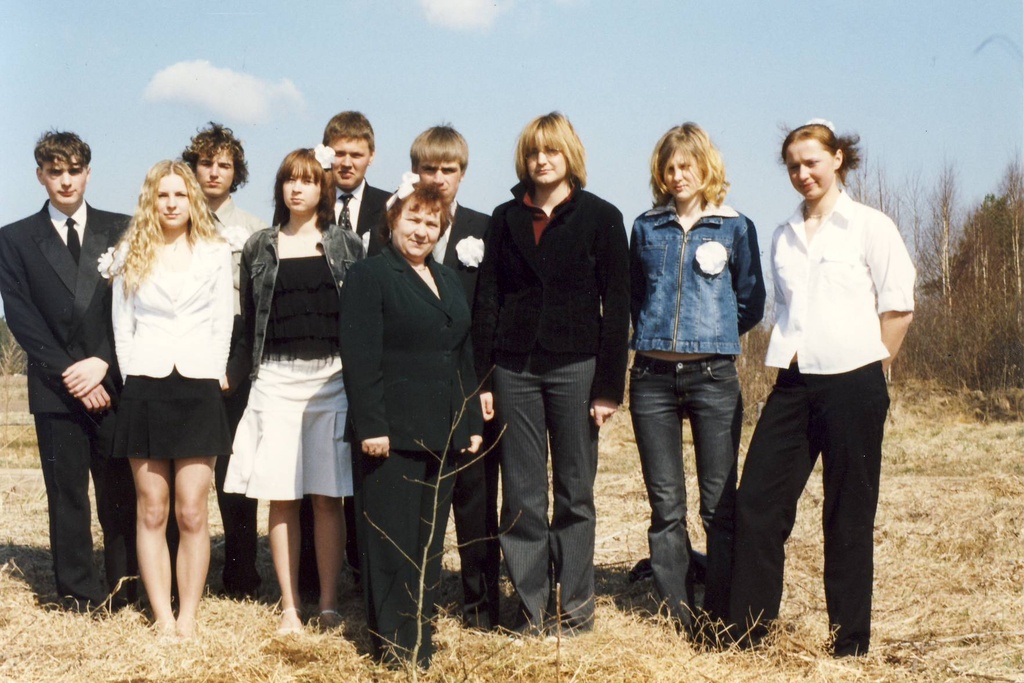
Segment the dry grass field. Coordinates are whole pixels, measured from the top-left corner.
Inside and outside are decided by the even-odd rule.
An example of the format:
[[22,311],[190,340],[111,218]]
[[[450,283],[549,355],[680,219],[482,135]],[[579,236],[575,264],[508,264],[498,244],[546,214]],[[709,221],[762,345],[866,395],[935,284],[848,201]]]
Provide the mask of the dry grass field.
[[[438,623],[438,652],[423,681],[1024,681],[1024,439],[1021,422],[980,423],[953,398],[897,387],[887,435],[877,530],[872,652],[863,658],[834,660],[826,652],[827,631],[822,581],[820,478],[814,476],[802,499],[797,527],[787,548],[787,573],[780,632],[771,646],[755,652],[700,652],[679,637],[657,613],[650,580],[630,585],[627,571],[646,553],[647,504],[627,413],[620,413],[603,433],[598,489],[598,610],[594,632],[557,643],[465,631],[443,612]],[[202,602],[198,635],[188,642],[164,642],[149,628],[145,613],[131,609],[95,619],[55,610],[46,527],[46,501],[35,459],[33,435],[16,387],[5,386],[14,423],[0,428],[0,681],[206,682],[211,681],[407,681],[410,672],[385,670],[369,660],[359,598],[345,577],[342,629],[274,637],[276,585],[264,539],[261,554],[264,594],[259,602],[239,602],[216,597],[223,547],[215,500],[211,494],[214,554],[209,581],[211,594]],[[457,554],[448,550],[443,590],[449,610],[454,615],[459,595]],[[695,510],[689,519],[696,546],[704,544]],[[261,506],[261,525],[266,526],[266,508]]]

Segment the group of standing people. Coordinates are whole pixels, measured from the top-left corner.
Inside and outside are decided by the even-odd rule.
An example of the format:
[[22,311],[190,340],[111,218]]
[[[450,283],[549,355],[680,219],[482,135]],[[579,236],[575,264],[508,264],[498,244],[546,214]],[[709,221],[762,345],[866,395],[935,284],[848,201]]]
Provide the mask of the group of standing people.
[[[514,196],[488,217],[458,205],[456,194],[468,163],[468,146],[451,126],[429,128],[411,145],[411,169],[394,195],[367,186],[364,175],[374,156],[373,128],[358,112],[343,112],[329,122],[320,145],[287,154],[275,177],[273,227],[266,227],[234,207],[229,196],[247,177],[241,146],[228,129],[215,124],[197,134],[180,161],[162,161],[149,170],[134,218],[98,212],[84,204],[89,147],[71,133],[46,133],[36,146],[37,172],[51,199],[41,213],[0,230],[0,285],[10,326],[29,357],[29,385],[47,488],[57,591],[84,610],[100,605],[107,595],[89,560],[87,476],[92,469],[111,585],[138,566],[159,631],[191,635],[210,559],[206,495],[215,478],[226,535],[225,588],[234,594],[255,595],[255,501],[270,499],[269,544],[281,592],[280,634],[302,630],[301,596],[315,583],[320,626],[339,625],[337,583],[346,558],[362,584],[373,651],[386,662],[431,661],[431,625],[448,514],[454,506],[467,626],[488,630],[498,625],[498,573],[502,556],[518,603],[512,630],[523,635],[584,632],[593,627],[598,433],[624,400],[630,347],[629,406],[651,509],[649,540],[655,589],[672,621],[697,640],[757,645],[779,613],[785,541],[794,525],[797,500],[820,454],[824,463],[826,592],[836,656],[867,652],[870,633],[872,532],[888,398],[884,372],[898,351],[913,311],[914,269],[892,220],[848,198],[841,183],[858,162],[857,136],[837,136],[831,123],[816,119],[789,132],[780,154],[802,205],[772,236],[776,316],[766,362],[780,373],[756,428],[737,487],[743,404],[735,362],[743,334],[762,321],[766,296],[756,229],[749,219],[723,203],[729,186],[719,151],[696,123],[673,127],[658,141],[650,162],[654,207],[637,218],[628,241],[621,211],[586,190],[586,150],[568,119],[556,112],[531,120],[516,143]],[[682,453],[684,419],[692,428],[707,561],[704,601],[695,603]],[[175,554],[166,534],[171,510],[181,537]],[[138,503],[124,493],[129,462]],[[176,617],[170,596],[176,579],[179,603]]]

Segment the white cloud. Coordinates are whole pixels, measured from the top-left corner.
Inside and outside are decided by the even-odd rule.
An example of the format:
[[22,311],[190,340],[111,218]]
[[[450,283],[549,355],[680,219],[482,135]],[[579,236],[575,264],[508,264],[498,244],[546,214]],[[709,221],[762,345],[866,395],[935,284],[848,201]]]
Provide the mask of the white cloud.
[[513,0],[417,0],[423,9],[429,22],[457,29],[480,29],[490,28],[497,16],[511,5]]
[[265,81],[250,75],[214,66],[206,60],[197,60],[176,63],[156,73],[146,87],[143,96],[146,101],[179,103],[205,109],[228,122],[256,124],[266,122],[277,115],[303,109],[305,104],[302,94],[290,80],[283,79],[275,83]]

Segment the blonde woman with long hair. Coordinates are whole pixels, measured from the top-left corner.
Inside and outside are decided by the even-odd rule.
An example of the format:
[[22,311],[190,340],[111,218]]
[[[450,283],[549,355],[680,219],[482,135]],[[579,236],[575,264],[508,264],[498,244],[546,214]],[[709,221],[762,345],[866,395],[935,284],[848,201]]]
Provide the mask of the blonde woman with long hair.
[[[191,636],[207,573],[210,554],[207,501],[215,457],[231,453],[231,441],[222,396],[233,316],[231,247],[218,236],[205,200],[190,167],[179,161],[161,161],[150,169],[141,189],[137,210],[108,267],[113,276],[113,325],[117,359],[125,380],[115,432],[113,456],[130,458],[137,494],[137,535],[139,566],[158,632],[165,635]],[[172,476],[176,520],[181,533],[176,565],[180,602],[177,619],[172,611],[170,556],[165,535],[169,513]]]

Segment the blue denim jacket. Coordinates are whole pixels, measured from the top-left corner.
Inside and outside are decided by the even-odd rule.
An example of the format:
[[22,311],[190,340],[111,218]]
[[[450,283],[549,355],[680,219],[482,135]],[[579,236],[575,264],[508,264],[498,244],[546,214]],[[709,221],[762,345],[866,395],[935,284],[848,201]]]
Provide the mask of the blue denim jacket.
[[755,226],[749,219],[726,206],[708,206],[703,215],[686,234],[676,220],[674,205],[648,210],[634,221],[630,245],[631,261],[631,312],[633,327],[632,349],[639,351],[660,351],[680,353],[736,355],[740,353],[740,336],[761,321],[764,311],[765,291]]
[[[255,380],[262,360],[264,344],[279,264],[277,249],[280,226],[274,226],[255,233],[248,240],[242,251],[240,280],[243,333],[241,343],[245,345],[239,356],[251,362],[247,369],[250,379]],[[347,271],[356,261],[363,258],[362,242],[354,233],[332,224],[323,234],[321,240],[325,257],[334,277],[339,294]]]

